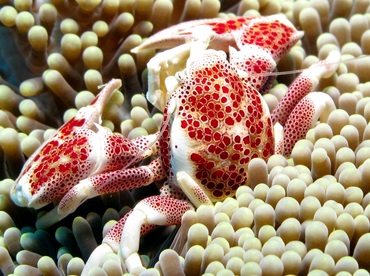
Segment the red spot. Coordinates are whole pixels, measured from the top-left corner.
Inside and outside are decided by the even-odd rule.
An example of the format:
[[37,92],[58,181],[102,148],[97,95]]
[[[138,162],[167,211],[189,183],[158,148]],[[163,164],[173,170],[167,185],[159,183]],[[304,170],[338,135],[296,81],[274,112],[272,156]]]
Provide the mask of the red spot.
[[225,122],[226,124],[231,126],[234,125],[234,119],[230,117],[227,117],[225,120]]
[[203,115],[200,117],[201,121],[205,122],[209,121],[208,120],[207,116]]
[[193,139],[193,137],[194,139],[196,135],[195,131],[189,131],[188,133],[189,137]]
[[216,184],[215,183],[210,181],[210,182],[207,183],[206,186],[209,190],[213,190],[215,188]]
[[213,197],[218,198],[222,196],[223,196],[223,195],[222,191],[218,190],[215,190],[212,192],[213,196]]
[[223,171],[221,170],[217,170],[215,171],[211,174],[211,178],[214,179],[221,178],[223,175]]
[[200,95],[203,91],[202,87],[198,86],[197,85],[195,89]]
[[241,144],[239,143],[235,144],[234,144],[233,148],[235,149],[233,150],[240,151],[243,149],[243,148]]
[[204,158],[200,155],[196,153],[192,153],[190,157],[190,159],[194,162],[198,163],[202,163],[206,162]]
[[181,122],[181,126],[184,130],[188,125],[187,123],[186,120],[182,120]]
[[209,145],[208,148],[208,152],[210,153],[214,153],[215,151],[215,146],[213,145]]
[[232,160],[235,161],[239,160],[240,158],[240,154],[236,153],[234,153],[231,157]]
[[210,122],[211,126],[214,128],[218,128],[218,121],[216,119],[212,119]]
[[64,173],[70,169],[70,165],[68,163],[66,164],[60,164],[58,168],[60,169],[58,170],[62,173]]
[[250,143],[250,137],[249,136],[245,136],[243,139],[243,143],[246,145],[249,145]]
[[225,160],[225,158],[226,160],[229,156],[228,152],[224,152],[226,151],[222,152],[220,155],[220,158]]
[[215,164],[214,162],[207,162],[206,166],[208,170],[210,170],[214,168]]
[[217,118],[221,119],[224,118],[224,113],[220,111],[220,112],[217,113]]
[[223,143],[227,146],[229,146],[231,144],[231,140],[228,136],[224,136],[223,139]]

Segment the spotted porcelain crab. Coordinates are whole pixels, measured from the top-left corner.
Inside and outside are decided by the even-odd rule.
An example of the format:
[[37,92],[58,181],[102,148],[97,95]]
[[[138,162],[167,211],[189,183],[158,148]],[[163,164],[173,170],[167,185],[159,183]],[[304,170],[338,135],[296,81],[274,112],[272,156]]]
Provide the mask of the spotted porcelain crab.
[[[121,86],[121,80],[110,80],[91,104],[79,110],[75,117],[64,125],[28,159],[10,195],[17,205],[38,208],[60,199],[58,206],[37,222],[38,227],[47,227],[72,212],[86,199],[99,195],[144,186],[158,180],[167,179],[160,191],[160,195],[151,196],[141,201],[110,230],[99,247],[94,251],[86,265],[86,271],[93,265],[97,264],[103,254],[114,251],[119,252],[128,271],[132,271],[142,266],[138,251],[140,235],[145,233],[156,225],[168,225],[179,224],[185,211],[203,204],[208,204],[234,195],[237,188],[245,183],[248,176],[248,164],[251,159],[258,157],[266,159],[275,152],[289,152],[295,141],[302,137],[325,109],[333,107],[331,99],[323,93],[310,93],[320,77],[333,74],[339,61],[339,52],[333,52],[325,60],[306,69],[290,87],[288,92],[271,115],[260,93],[268,89],[271,80],[269,74],[275,70],[277,61],[303,36],[283,15],[265,17],[198,20],[180,24],[160,32],[132,51],[136,52],[148,48],[172,48],[158,54],[148,63],[149,81],[148,99],[164,113],[164,121],[158,133],[130,140],[117,133],[112,133],[100,125],[102,111],[111,94]],[[147,165],[138,166],[139,162],[150,156],[152,161]],[[284,126],[284,134],[280,133],[282,128],[273,125]]]

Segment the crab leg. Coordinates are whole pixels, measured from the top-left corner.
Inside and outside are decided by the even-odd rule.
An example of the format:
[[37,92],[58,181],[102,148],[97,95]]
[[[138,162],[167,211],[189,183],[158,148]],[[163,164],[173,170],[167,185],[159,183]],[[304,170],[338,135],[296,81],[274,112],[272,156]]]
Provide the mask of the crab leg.
[[[120,243],[122,234],[122,230],[126,222],[128,217],[132,216],[133,209],[131,211],[125,214],[110,230],[106,235],[103,240],[101,244],[97,247],[93,251],[85,265],[81,275],[83,276],[88,274],[91,268],[98,266],[104,255],[108,253],[118,253],[120,247]],[[141,227],[137,233],[140,233],[140,237],[144,235],[153,229],[156,226],[153,224],[146,224]]]
[[186,195],[194,206],[197,208],[201,205],[214,205],[211,201],[201,188],[186,172],[182,171],[181,171],[176,174],[177,181],[182,190]]
[[335,110],[335,104],[330,96],[322,92],[312,92],[303,98],[292,111],[285,124],[283,154],[288,155],[290,154],[296,142],[301,139],[305,137],[308,130],[314,126],[320,116],[322,121],[326,121],[328,116],[331,111]]
[[319,82],[320,78],[327,77],[331,76],[336,70],[339,64],[340,60],[340,53],[337,51],[332,51],[326,59],[312,65],[307,69],[302,72],[290,86],[288,91],[273,111],[271,116],[273,124],[279,122],[283,126],[284,126],[289,115],[300,100],[315,88]]
[[170,196],[166,196],[168,191],[165,188],[161,190],[161,195],[153,196],[141,200],[133,209],[117,222],[104,238],[102,244],[96,248],[89,258],[86,264],[82,275],[86,275],[91,267],[96,266],[104,255],[109,252],[118,252],[122,258],[128,271],[131,272],[138,267],[143,267],[138,253],[140,236],[144,235],[157,225],[171,225],[180,224],[183,214],[188,210],[193,208],[187,201],[181,200]]
[[[288,156],[293,148],[295,142],[304,137],[309,129],[314,125],[325,107],[332,106],[325,97],[313,96],[309,96],[311,91],[317,86],[320,78],[324,77],[328,77],[334,73],[339,65],[340,57],[340,53],[337,51],[332,51],[326,59],[310,66],[310,67],[302,72],[290,86],[287,92],[271,114],[272,121],[274,125],[280,124],[284,130],[283,132],[279,131],[275,132],[275,152]],[[280,133],[284,133],[282,138]],[[324,100],[324,102],[320,102],[320,100]]]
[[144,199],[137,204],[133,210],[132,214],[127,219],[122,231],[120,250],[121,255],[129,272],[137,267],[141,267],[142,265],[139,255],[138,256],[139,240],[140,236],[138,234],[143,224],[168,225],[166,226],[180,224],[183,214],[188,210],[192,209],[192,207],[188,202],[171,197],[155,196]]
[[42,229],[47,228],[76,210],[78,206],[88,199],[92,198],[99,195],[116,192],[124,190],[129,190],[148,185],[157,180],[163,179],[165,175],[160,159],[156,159],[146,166],[136,167],[113,171],[110,171],[94,175],[82,180],[68,191],[56,207],[48,214],[40,218],[37,222],[37,227]]

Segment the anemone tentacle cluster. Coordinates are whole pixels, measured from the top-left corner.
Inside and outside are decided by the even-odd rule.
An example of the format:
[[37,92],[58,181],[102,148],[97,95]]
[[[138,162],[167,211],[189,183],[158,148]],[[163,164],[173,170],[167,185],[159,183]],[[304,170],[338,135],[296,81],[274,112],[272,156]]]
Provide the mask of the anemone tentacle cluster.
[[[116,92],[105,109],[103,125],[130,138],[156,132],[164,117],[148,104],[143,94],[147,89],[146,63],[156,54],[153,49],[134,54],[129,51],[153,33],[180,22],[201,18],[268,15],[279,13],[285,14],[297,28],[305,31],[305,37],[279,62],[278,71],[285,71],[306,68],[327,56],[332,49],[340,49],[342,61],[335,75],[321,81],[317,89],[330,95],[337,108],[312,128],[306,136],[296,144],[290,157],[274,155],[266,162],[260,159],[250,161],[247,185],[239,188],[235,198],[229,198],[213,207],[205,206],[186,213],[181,228],[158,228],[155,241],[150,236],[143,239],[142,259],[149,266],[144,275],[172,275],[176,272],[187,275],[284,275],[288,274],[315,275],[369,275],[370,267],[370,91],[370,16],[370,0],[297,0],[262,1],[258,0],[107,0],[45,1],[1,0],[0,5],[0,262],[0,275],[79,275],[89,255],[100,242],[105,233],[145,194],[157,192],[155,186],[131,192],[122,192],[99,197],[86,202],[72,217],[47,230],[35,229],[34,222],[46,210],[36,211],[14,205],[9,196],[9,191],[26,159],[62,124],[70,119],[78,109],[90,103],[99,90],[99,86],[114,77],[123,79],[122,93]],[[293,73],[279,76],[272,90],[264,97],[270,109],[274,108],[294,77]],[[120,275],[125,272],[119,264],[119,255],[107,254],[93,272],[100,275]],[[161,245],[177,231],[176,241],[182,241],[161,252]]]

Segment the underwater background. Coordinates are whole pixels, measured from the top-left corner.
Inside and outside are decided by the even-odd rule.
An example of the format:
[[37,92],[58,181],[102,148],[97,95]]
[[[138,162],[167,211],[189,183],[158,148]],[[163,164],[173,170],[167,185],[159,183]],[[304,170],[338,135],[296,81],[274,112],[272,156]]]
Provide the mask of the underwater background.
[[[159,227],[141,239],[140,253],[148,269],[141,275],[287,275],[369,275],[370,263],[370,125],[370,28],[370,0],[300,0],[296,1],[270,0],[219,1],[215,0],[80,0],[76,1],[58,0],[0,0],[0,275],[80,275],[86,261],[108,230],[141,199],[159,192],[155,184],[132,191],[126,191],[97,197],[86,202],[72,214],[52,227],[45,230],[36,229],[35,224],[38,218],[54,206],[49,206],[36,210],[16,206],[10,199],[9,192],[26,160],[55,130],[74,116],[79,108],[88,105],[99,91],[98,87],[113,78],[120,78],[123,82],[122,93],[116,93],[106,106],[103,116],[104,126],[129,138],[155,133],[161,124],[163,115],[146,101],[147,81],[146,63],[157,53],[149,49],[134,55],[130,50],[154,33],[177,23],[202,18],[268,15],[282,13],[305,35],[278,64],[278,71],[290,71],[303,69],[323,59],[334,49],[339,49],[342,61],[333,77],[321,80],[316,90],[325,92],[333,99],[336,109],[330,113],[326,121],[320,121],[295,145],[291,156],[272,155],[267,162],[257,159],[250,162],[247,185],[239,188],[235,198],[229,198],[213,207],[204,206],[185,214],[181,227]],[[278,76],[270,93],[263,96],[271,109],[275,106],[297,74],[293,72]],[[121,267],[118,254],[105,255],[90,275],[121,275],[126,271]],[[186,241],[184,247],[168,249],[176,234]]]

